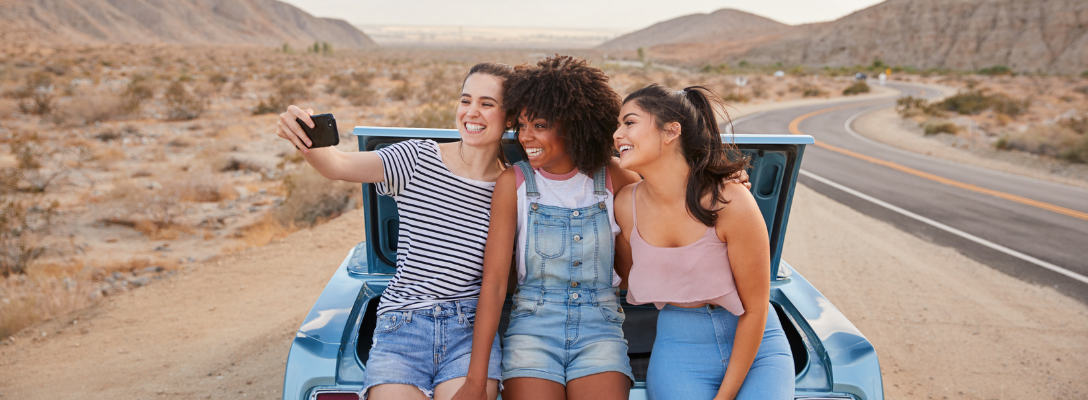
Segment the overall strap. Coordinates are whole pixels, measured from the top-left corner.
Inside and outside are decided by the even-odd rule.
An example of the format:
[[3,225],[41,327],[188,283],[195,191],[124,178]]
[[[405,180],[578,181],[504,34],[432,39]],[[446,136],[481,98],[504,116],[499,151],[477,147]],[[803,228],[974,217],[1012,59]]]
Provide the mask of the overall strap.
[[594,194],[602,198],[607,196],[606,186],[607,180],[606,171],[607,167],[602,167],[597,170],[593,175],[594,185]]
[[535,178],[535,174],[531,166],[528,162],[523,160],[516,163],[515,165],[520,168],[525,180],[526,190],[526,198],[539,198],[540,194],[537,188]]
[[632,217],[633,227],[635,228],[634,232],[637,232],[637,213],[635,207],[636,203],[635,198],[636,200],[637,186],[643,181],[639,180],[641,181],[635,183],[632,187],[632,191],[631,195],[632,201],[632,207],[631,209],[632,213]]

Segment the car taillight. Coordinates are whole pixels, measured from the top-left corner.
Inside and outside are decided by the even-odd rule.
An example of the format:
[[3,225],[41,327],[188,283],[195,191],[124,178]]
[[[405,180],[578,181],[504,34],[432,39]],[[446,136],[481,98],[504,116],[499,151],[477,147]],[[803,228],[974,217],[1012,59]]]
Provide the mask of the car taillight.
[[316,393],[315,400],[359,400],[360,398],[359,394],[355,392],[320,392]]

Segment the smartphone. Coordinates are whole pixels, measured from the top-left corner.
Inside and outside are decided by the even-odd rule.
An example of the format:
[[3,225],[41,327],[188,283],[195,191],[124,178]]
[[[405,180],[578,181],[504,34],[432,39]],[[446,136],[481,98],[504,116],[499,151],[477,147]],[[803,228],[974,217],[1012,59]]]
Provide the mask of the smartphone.
[[309,118],[315,123],[312,129],[300,119],[295,119],[309,138],[312,144],[309,148],[316,148],[334,146],[339,145],[339,135],[335,119],[332,114],[324,114],[314,115]]

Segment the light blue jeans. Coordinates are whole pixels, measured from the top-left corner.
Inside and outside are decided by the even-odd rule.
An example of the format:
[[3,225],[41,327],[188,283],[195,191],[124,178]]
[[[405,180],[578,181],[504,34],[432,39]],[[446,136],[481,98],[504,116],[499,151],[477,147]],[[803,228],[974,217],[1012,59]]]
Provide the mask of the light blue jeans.
[[[702,307],[689,309],[666,305],[660,312],[657,325],[657,336],[653,347],[647,375],[647,386],[649,398],[653,400],[683,399],[708,400],[714,397],[721,386],[733,347],[738,318],[723,308]],[[795,377],[792,352],[776,313],[772,306],[768,314],[765,332],[756,357],[736,398],[740,400],[755,399],[792,399],[794,394]]]

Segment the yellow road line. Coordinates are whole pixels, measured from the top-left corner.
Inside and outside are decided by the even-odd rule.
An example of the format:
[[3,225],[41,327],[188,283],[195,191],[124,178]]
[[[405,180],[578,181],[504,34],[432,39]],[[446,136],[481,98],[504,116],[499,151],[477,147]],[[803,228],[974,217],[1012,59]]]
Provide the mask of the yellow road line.
[[[835,152],[876,164],[881,165],[913,175],[947,185],[993,196],[1046,210],[1058,213],[1088,221],[1088,213],[1078,211],[1047,203],[1011,194],[957,181],[911,168],[892,162],[865,155],[827,144],[817,140],[815,145]],[[791,121],[789,125],[789,131],[793,134],[799,135],[803,134],[799,128],[799,124],[804,120],[813,116],[829,112],[852,107],[857,105],[844,105],[815,111],[800,116]]]

